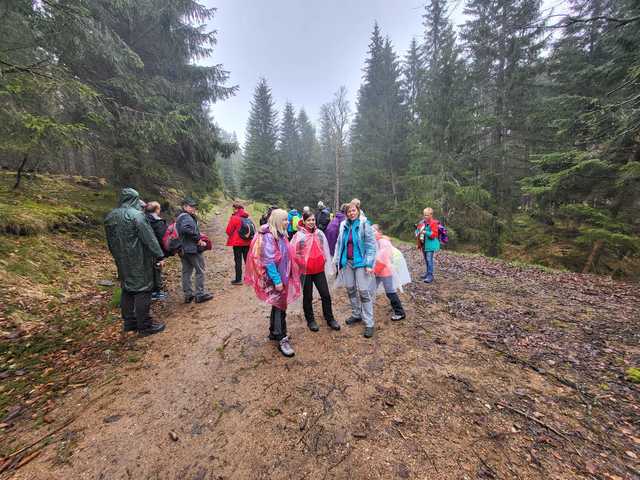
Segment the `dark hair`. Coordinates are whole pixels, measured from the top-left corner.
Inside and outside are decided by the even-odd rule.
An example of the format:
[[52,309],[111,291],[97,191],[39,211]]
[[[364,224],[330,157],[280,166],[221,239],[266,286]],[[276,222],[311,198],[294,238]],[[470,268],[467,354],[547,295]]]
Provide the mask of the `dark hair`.
[[233,208],[236,209],[243,209],[244,207],[241,203],[237,202],[234,202],[232,205]]
[[316,217],[315,216],[314,213],[310,211],[306,212],[305,211],[302,215],[302,219],[305,221],[312,216]]
[[347,210],[350,204],[348,203],[343,203],[340,208],[340,211],[345,214],[347,213]]

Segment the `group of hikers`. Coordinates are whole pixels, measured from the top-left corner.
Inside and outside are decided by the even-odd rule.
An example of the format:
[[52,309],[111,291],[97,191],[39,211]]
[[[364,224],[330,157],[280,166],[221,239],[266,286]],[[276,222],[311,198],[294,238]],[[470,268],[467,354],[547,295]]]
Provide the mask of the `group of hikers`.
[[[345,287],[351,307],[351,316],[345,321],[347,325],[364,324],[363,336],[370,339],[374,333],[374,299],[376,291],[383,289],[392,307],[391,321],[399,321],[407,317],[398,293],[411,279],[403,254],[394,247],[379,225],[370,222],[362,210],[359,199],[354,199],[333,216],[324,203],[319,201],[315,213],[307,206],[300,212],[296,209],[286,210],[271,206],[260,219],[258,228],[253,222],[241,203],[235,202],[226,230],[227,245],[233,248],[235,275],[231,285],[247,285],[253,287],[257,298],[271,306],[269,336],[284,356],[293,357],[295,353],[287,333],[287,308],[301,297],[304,315],[309,331],[319,331],[312,304],[314,285],[320,296],[323,316],[329,328],[336,330],[342,329],[333,314],[330,286]],[[115,260],[122,288],[121,307],[125,331],[136,331],[143,336],[164,331],[165,325],[151,318],[150,307],[152,300],[164,300],[166,296],[162,289],[162,269],[167,256],[179,254],[182,265],[182,287],[185,303],[201,303],[212,299],[213,295],[205,290],[205,261],[203,252],[211,248],[211,241],[200,232],[196,202],[190,198],[184,199],[174,223],[169,225],[160,215],[161,205],[155,201],[144,203],[135,189],[125,188],[121,193],[119,207],[110,212],[105,219],[108,246]],[[418,246],[423,252],[426,270],[421,280],[430,284],[434,278],[434,254],[447,239],[446,229],[435,219],[431,208],[424,208],[422,220],[416,225],[415,234]],[[195,272],[195,292],[191,281]]]

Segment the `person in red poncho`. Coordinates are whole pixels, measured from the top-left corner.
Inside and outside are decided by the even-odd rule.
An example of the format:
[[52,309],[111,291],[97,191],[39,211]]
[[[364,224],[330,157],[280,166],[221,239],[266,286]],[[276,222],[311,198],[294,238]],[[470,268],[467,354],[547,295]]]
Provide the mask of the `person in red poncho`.
[[313,293],[314,284],[321,297],[323,315],[329,327],[335,330],[340,330],[340,326],[333,316],[331,298],[327,281],[327,277],[333,271],[332,258],[329,252],[328,242],[324,234],[316,225],[316,220],[313,213],[307,211],[303,213],[302,220],[297,232],[291,240],[291,248],[294,258],[300,269],[303,294],[303,310],[309,329],[314,332],[320,329],[315,319],[312,305]]
[[248,219],[249,215],[244,209],[243,205],[239,203],[233,203],[233,213],[229,219],[226,231],[228,238],[226,245],[233,247],[234,260],[235,264],[235,278],[231,283],[234,285],[242,285],[242,264],[243,258],[246,264],[247,256],[251,242],[251,238],[246,239],[241,237],[240,232],[242,225],[244,219]]

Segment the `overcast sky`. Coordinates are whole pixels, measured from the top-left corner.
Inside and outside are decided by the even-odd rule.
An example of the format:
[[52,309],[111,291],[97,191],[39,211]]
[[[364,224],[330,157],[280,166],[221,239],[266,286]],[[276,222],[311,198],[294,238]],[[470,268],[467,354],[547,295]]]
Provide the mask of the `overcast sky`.
[[[389,36],[397,53],[404,57],[412,37],[423,36],[422,17],[424,10],[423,0],[207,0],[203,3],[219,9],[208,27],[217,31],[218,44],[211,58],[201,64],[221,63],[231,74],[230,85],[239,85],[239,91],[234,97],[214,105],[212,111],[215,121],[228,132],[236,132],[242,144],[254,89],[260,77],[266,77],[279,112],[286,101],[292,102],[297,111],[303,106],[313,122],[317,124],[320,105],[330,100],[341,84],[347,87],[353,111],[357,92],[361,82],[363,66],[374,21],[378,22],[384,35]],[[453,2],[452,17],[454,24],[462,24],[462,0]],[[546,0],[546,4],[562,4],[562,0]]]

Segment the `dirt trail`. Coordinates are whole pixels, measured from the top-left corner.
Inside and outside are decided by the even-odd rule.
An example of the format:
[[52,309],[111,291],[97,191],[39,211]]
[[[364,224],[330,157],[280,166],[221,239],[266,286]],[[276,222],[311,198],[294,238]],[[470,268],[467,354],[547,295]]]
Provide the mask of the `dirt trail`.
[[[639,364],[638,337],[639,289],[607,280],[513,268],[486,260],[442,254],[436,285],[413,284],[403,296],[409,319],[392,324],[385,296],[379,296],[376,307],[377,332],[373,340],[364,340],[360,326],[332,333],[321,321],[320,333],[308,332],[299,312],[287,319],[297,357],[286,360],[267,339],[268,310],[247,287],[231,287],[232,255],[224,243],[222,221],[218,216],[209,226],[215,245],[208,257],[208,286],[217,297],[204,305],[171,305],[167,332],[140,341],[149,345],[141,361],[109,373],[102,384],[76,394],[65,404],[67,413],[86,409],[42,454],[13,474],[16,479],[278,479],[373,478],[470,479],[474,478],[565,479],[579,478],[616,479],[635,478],[639,471],[640,441],[637,388],[620,377],[626,365]],[[335,291],[335,314],[342,324],[348,313],[344,291]],[[416,278],[420,265],[416,252],[406,252]]]

